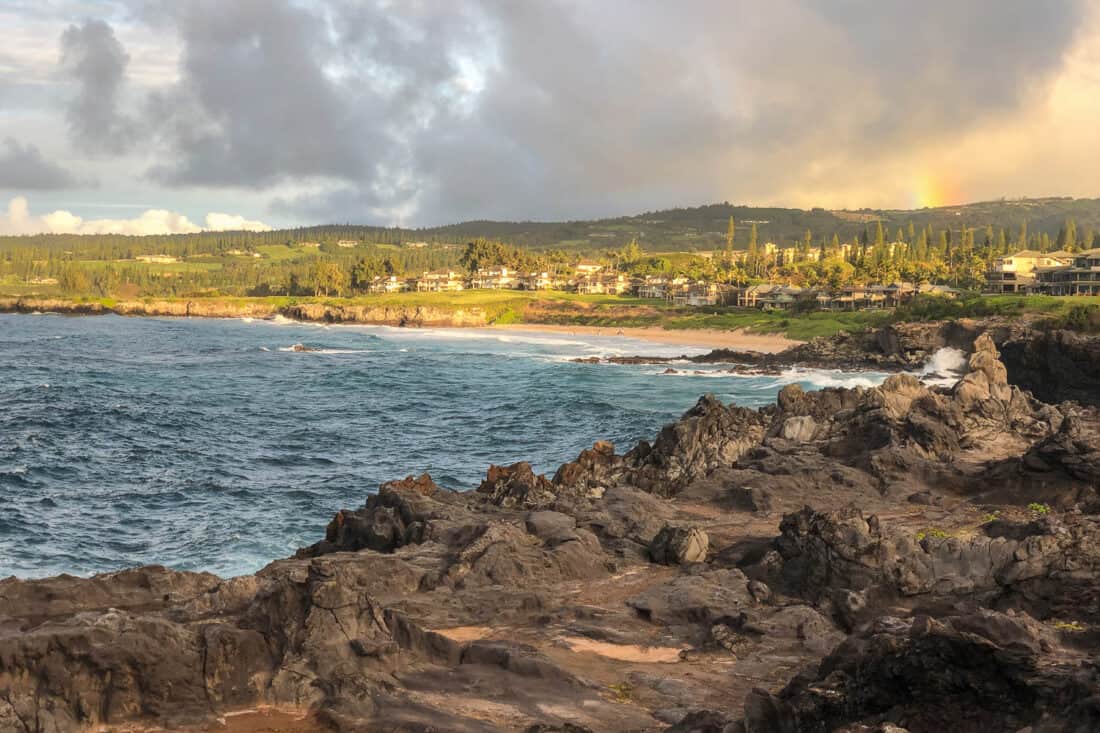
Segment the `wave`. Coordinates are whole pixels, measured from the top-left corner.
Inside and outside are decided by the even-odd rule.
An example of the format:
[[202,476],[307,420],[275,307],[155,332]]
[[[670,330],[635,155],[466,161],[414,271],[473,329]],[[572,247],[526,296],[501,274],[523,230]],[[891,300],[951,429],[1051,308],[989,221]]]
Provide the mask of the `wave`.
[[373,350],[363,349],[327,348],[314,348],[310,347],[302,348],[296,348],[296,345],[285,347],[279,347],[278,351],[283,352],[332,355],[337,354],[360,354],[373,353]]
[[955,385],[968,369],[968,357],[964,351],[949,346],[936,350],[915,376],[924,383],[937,386],[951,387]]
[[780,384],[805,383],[817,388],[832,387],[842,387],[849,388],[862,387],[869,388],[881,384],[887,376],[876,372],[866,372],[856,373],[798,367],[792,367],[782,372],[776,379]]
[[772,389],[779,386],[796,383],[808,385],[812,388],[839,387],[852,388],[877,386],[885,380],[886,375],[875,372],[864,372],[856,373],[800,367],[791,367],[777,374],[743,370],[685,370],[669,369],[647,372],[652,375],[661,376],[698,378],[723,378],[743,380],[759,380],[761,389]]

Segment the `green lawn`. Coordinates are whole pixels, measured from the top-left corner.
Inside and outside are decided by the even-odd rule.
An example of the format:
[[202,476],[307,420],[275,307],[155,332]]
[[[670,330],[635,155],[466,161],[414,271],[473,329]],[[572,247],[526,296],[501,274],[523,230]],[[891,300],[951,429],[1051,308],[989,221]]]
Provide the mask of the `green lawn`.
[[[305,297],[216,297],[219,302],[243,304],[264,304],[274,311],[296,303],[320,302],[334,306],[391,307],[429,307],[443,310],[480,309],[494,323],[536,323],[609,327],[663,327],[669,329],[695,329],[744,330],[760,333],[781,333],[798,341],[845,332],[858,332],[901,321],[919,321],[961,317],[1008,316],[1031,316],[1057,326],[1086,330],[1100,330],[1100,297],[998,296],[969,296],[952,301],[939,298],[923,298],[895,311],[818,312],[801,313],[760,311],[752,309],[724,307],[692,308],[672,305],[664,301],[609,295],[590,295],[553,291],[471,290],[454,293],[402,293],[323,298]],[[0,295],[58,297],[58,286],[27,285],[10,276],[0,281]],[[113,299],[82,297],[73,299],[114,305]],[[169,300],[173,298],[146,297],[144,301]],[[211,264],[207,263],[175,263],[180,265]]]
[[268,245],[256,247],[256,251],[268,259],[278,261],[294,260],[317,255],[318,249],[299,247],[289,247],[285,245]]
[[175,273],[209,271],[222,270],[222,263],[217,261],[187,261],[172,263],[152,263],[135,260],[79,260],[72,263],[82,269],[91,271],[121,266],[147,270],[156,273]]

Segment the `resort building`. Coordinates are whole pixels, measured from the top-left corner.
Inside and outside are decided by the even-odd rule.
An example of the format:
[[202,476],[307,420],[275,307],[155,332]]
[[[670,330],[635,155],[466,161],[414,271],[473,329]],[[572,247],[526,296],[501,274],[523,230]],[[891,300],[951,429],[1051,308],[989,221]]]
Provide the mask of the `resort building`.
[[580,260],[575,266],[575,270],[578,276],[594,275],[604,269],[602,264],[589,260]]
[[719,298],[719,288],[717,284],[707,281],[698,280],[694,282],[682,284],[672,291],[671,301],[677,305],[684,305],[696,307],[717,305]]
[[668,297],[669,287],[669,279],[664,277],[647,276],[636,283],[634,292],[638,297],[643,298],[664,299]]
[[518,287],[516,273],[508,268],[503,266],[501,267],[479,269],[471,281],[471,288],[476,289],[512,289]]
[[526,274],[519,282],[519,288],[526,290],[541,290],[552,289],[555,285],[554,279],[549,272],[531,272]]
[[415,289],[419,292],[455,292],[464,290],[464,280],[461,274],[448,270],[444,271],[425,272],[415,280]]
[[1038,285],[1038,271],[1048,271],[1069,266],[1074,260],[1074,254],[1062,251],[1043,253],[1032,250],[1024,250],[998,258],[986,275],[986,291],[993,293],[1021,293],[1030,291]]
[[337,240],[337,246],[341,248],[353,248],[359,245],[361,243],[357,240]]
[[631,284],[626,275],[613,273],[595,274],[576,278],[576,291],[580,294],[606,294],[619,295],[629,292]]
[[142,255],[138,255],[134,258],[139,261],[149,263],[166,264],[179,262],[178,257],[162,254],[144,254]]
[[373,279],[368,287],[368,292],[375,294],[379,294],[401,292],[408,289],[406,281],[395,276],[390,276],[386,277],[378,276]]
[[1100,248],[1073,254],[1071,262],[1059,267],[1040,268],[1036,272],[1038,282],[1035,289],[1040,292],[1056,295],[1100,295]]

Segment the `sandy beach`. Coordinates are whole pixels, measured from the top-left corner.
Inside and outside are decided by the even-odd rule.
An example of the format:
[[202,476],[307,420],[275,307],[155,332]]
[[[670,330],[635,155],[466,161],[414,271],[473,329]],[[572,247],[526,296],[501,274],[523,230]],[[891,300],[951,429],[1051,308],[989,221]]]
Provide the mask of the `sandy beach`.
[[641,328],[623,328],[520,323],[521,324],[492,325],[493,329],[582,335],[586,337],[626,337],[659,343],[716,349],[720,348],[773,353],[801,343],[778,334],[759,334],[747,333],[740,329],[734,330],[698,329],[670,330],[657,327]]

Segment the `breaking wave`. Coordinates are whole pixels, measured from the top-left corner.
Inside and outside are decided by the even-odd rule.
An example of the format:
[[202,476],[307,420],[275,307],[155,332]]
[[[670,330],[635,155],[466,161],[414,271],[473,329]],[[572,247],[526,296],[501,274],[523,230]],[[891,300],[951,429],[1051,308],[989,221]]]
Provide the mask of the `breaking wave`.
[[950,387],[955,385],[966,372],[968,367],[968,357],[962,350],[950,347],[937,349],[916,375],[922,382],[932,385]]

